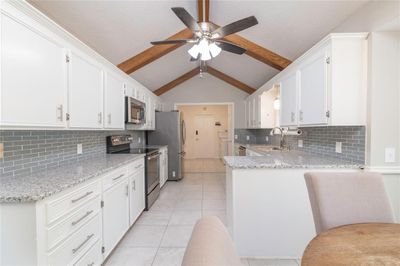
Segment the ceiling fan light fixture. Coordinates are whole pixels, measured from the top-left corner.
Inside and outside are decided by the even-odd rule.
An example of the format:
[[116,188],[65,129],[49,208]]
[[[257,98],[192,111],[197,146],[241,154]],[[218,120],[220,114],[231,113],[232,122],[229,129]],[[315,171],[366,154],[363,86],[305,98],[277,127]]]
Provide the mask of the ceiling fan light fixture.
[[193,47],[188,50],[188,52],[191,56],[193,58],[197,58],[200,52],[199,45],[195,44]]
[[214,42],[209,45],[209,50],[211,54],[212,57],[215,57],[219,55],[222,50],[220,47],[218,47]]
[[202,61],[206,61],[211,59],[211,56],[209,51],[208,51],[204,53],[202,51],[201,55],[201,59]]

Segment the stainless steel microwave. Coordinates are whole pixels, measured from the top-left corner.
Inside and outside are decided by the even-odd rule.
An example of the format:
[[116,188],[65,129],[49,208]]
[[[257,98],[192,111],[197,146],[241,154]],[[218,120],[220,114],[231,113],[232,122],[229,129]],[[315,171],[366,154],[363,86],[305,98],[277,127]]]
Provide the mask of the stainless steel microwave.
[[146,121],[146,104],[135,99],[129,96],[125,97],[125,122],[131,124],[144,124]]

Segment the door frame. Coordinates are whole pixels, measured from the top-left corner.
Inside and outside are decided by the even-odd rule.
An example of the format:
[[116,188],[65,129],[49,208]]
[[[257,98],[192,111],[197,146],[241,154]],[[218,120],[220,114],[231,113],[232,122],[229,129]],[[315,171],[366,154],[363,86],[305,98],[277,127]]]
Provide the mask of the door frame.
[[230,135],[231,141],[231,149],[232,153],[231,156],[235,155],[234,154],[234,141],[235,117],[235,106],[234,102],[195,102],[193,103],[189,102],[185,102],[183,103],[174,103],[174,110],[178,110],[178,107],[181,106],[189,106],[208,105],[225,105],[230,106],[232,111],[231,114],[231,131]]

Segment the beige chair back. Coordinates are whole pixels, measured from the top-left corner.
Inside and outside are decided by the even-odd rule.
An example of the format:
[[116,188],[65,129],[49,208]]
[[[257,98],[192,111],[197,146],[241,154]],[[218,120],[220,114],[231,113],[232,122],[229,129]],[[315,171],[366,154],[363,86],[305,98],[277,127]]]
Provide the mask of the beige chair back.
[[395,222],[393,211],[388,198],[384,185],[383,178],[380,174],[367,172],[345,173],[325,172],[327,173],[317,172],[312,173],[304,173],[314,219],[315,226],[317,234],[326,230],[343,225],[350,224],[376,222],[391,223]]

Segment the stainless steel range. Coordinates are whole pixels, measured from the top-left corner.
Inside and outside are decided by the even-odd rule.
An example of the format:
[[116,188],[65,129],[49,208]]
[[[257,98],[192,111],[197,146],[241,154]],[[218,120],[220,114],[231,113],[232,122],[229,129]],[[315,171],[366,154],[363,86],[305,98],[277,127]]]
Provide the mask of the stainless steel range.
[[128,153],[133,154],[146,154],[145,163],[145,177],[146,199],[146,210],[149,210],[150,208],[157,199],[160,193],[160,179],[159,166],[160,162],[159,160],[160,154],[158,148],[131,148],[130,146],[132,139],[130,135],[116,135],[112,136],[107,136],[107,153],[114,154],[124,154]]

